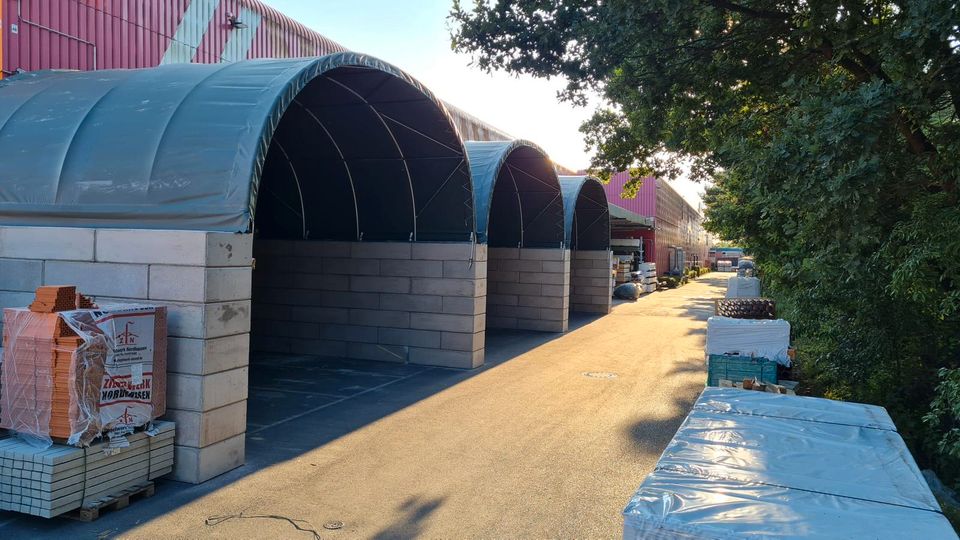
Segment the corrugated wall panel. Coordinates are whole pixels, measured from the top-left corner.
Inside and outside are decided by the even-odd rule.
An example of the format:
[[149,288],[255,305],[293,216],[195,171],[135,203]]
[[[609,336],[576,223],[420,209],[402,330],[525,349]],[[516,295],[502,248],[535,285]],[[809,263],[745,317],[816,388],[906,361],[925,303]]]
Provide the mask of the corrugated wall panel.
[[[47,69],[76,69],[80,70],[147,67],[166,62],[189,62],[214,63],[252,58],[318,56],[348,49],[256,0],[0,0],[3,17],[1,68],[8,72]],[[448,107],[455,123],[466,139],[485,140],[504,140],[512,137],[455,107]],[[235,29],[229,24],[229,15],[236,15],[247,28]]]
[[651,217],[656,217],[656,202],[657,178],[645,178],[635,198],[625,198],[621,196],[624,186],[629,180],[629,175],[626,171],[614,174],[609,183],[603,185],[609,202],[642,216]]

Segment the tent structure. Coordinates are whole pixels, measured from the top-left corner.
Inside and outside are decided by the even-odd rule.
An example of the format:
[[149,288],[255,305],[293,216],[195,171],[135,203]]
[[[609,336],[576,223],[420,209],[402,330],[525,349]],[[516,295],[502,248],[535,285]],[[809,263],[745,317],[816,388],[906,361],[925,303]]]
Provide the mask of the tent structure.
[[610,245],[610,210],[603,186],[598,179],[588,176],[559,176],[564,203],[564,218],[565,244],[574,250],[607,250]]
[[553,164],[545,152],[533,143],[522,140],[508,141],[468,141],[464,143],[473,179],[478,241],[494,247],[548,247],[559,248],[564,239],[563,220],[563,205],[559,182]]
[[474,229],[473,200],[469,169],[460,139],[444,107],[426,88],[397,68],[367,55],[343,52],[310,59],[257,60],[215,65],[179,64],[147,69],[86,72],[45,71],[25,74],[0,81],[0,155],[4,155],[4,173],[0,178],[0,225],[33,225],[250,232],[253,227],[267,237],[354,240],[469,240]]

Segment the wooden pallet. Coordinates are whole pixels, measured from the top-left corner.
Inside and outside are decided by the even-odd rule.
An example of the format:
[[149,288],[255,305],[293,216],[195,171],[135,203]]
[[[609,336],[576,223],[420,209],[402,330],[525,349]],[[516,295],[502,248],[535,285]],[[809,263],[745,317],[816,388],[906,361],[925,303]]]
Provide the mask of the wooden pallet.
[[138,500],[152,497],[155,493],[155,486],[154,482],[147,482],[130,488],[116,495],[96,501],[88,505],[68,513],[64,514],[64,517],[84,522],[89,522],[97,520],[100,516],[100,512],[119,510],[129,506],[131,500]]

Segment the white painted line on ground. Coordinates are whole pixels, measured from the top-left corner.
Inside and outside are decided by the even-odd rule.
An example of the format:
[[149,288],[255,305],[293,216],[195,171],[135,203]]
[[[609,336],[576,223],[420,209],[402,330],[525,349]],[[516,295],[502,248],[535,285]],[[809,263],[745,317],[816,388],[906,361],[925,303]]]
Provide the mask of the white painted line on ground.
[[246,432],[248,436],[302,417],[326,408],[377,390],[385,387],[421,374],[435,368],[427,368],[422,370],[400,378],[386,382],[382,384],[357,393],[319,406],[259,428],[255,430]]

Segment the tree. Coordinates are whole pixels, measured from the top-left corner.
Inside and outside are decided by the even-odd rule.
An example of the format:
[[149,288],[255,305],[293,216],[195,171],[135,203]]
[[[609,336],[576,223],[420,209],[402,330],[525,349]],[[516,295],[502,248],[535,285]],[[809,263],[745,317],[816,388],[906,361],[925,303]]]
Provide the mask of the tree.
[[[560,98],[583,104],[585,92],[599,92],[609,104],[581,127],[594,153],[593,167],[604,174],[627,169],[673,177],[683,159],[692,161],[694,178],[715,180],[706,197],[708,229],[752,252],[765,276],[765,286],[794,327],[806,383],[827,396],[870,401],[888,406],[923,464],[933,464],[956,480],[960,455],[960,406],[950,400],[960,364],[960,213],[957,190],[960,163],[960,17],[956,1],[934,0],[877,1],[709,0],[586,1],[499,0],[466,6],[456,1],[452,13],[454,47],[472,54],[482,68],[565,78],[570,82]],[[928,414],[941,367],[943,383],[933,411]]]

